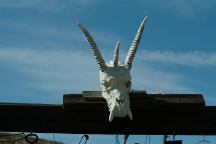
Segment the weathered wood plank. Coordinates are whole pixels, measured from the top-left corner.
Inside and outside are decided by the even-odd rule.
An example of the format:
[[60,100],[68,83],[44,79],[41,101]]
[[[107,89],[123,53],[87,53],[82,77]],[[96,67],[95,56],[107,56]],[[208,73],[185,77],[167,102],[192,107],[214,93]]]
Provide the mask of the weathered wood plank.
[[[131,107],[133,109],[141,110],[150,109],[159,109],[157,108],[166,109],[195,109],[203,109],[205,105],[204,97],[200,94],[148,94],[145,92],[141,91],[139,92],[133,92],[128,95],[130,95]],[[65,110],[68,110],[73,109],[79,107],[77,106],[84,107],[90,109],[104,109],[105,107],[105,99],[101,96],[101,92],[99,91],[84,91],[83,93],[79,95],[69,94],[63,96],[63,103]]]
[[[173,101],[163,102],[163,97],[161,106],[156,105],[152,108],[144,108],[146,103],[142,104],[142,94],[134,96],[134,101],[131,97],[131,103],[134,120],[129,120],[129,118],[114,118],[113,122],[109,123],[108,118],[109,113],[104,99],[100,102],[94,100],[92,101],[86,101],[81,94],[75,95],[72,105],[70,102],[70,110],[69,110],[63,105],[34,104],[0,103],[0,131],[15,131],[49,133],[66,133],[81,134],[85,133],[94,134],[123,134],[127,133],[132,134],[139,134],[156,135],[173,134],[175,131],[175,134],[194,135],[201,135],[205,134],[210,135],[216,135],[216,106],[203,106],[202,108],[188,109],[182,107],[183,102],[180,103],[181,106],[176,106],[179,108],[175,108],[176,104],[170,105]],[[64,104],[68,103],[67,98],[70,100],[71,95],[66,95]],[[158,94],[153,100],[159,97]],[[190,95],[191,97],[197,95]],[[140,103],[136,104],[138,100]],[[200,103],[195,101],[194,101],[194,103]],[[167,96],[173,96],[171,95],[164,95]],[[150,98],[148,94],[147,98]],[[150,100],[152,100],[151,96]]]

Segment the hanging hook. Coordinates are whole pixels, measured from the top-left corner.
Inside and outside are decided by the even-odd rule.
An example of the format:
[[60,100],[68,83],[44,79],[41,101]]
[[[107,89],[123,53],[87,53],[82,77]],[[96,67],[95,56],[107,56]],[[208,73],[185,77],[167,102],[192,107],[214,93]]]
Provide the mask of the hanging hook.
[[89,136],[87,135],[83,135],[80,140],[79,143],[80,144],[83,138],[85,137],[85,141],[84,144],[86,144],[87,140],[88,142]]
[[115,144],[120,144],[118,136],[118,134],[116,134],[115,139]]
[[33,144],[37,143],[39,139],[37,134],[29,133],[31,134],[26,135],[25,137],[25,141],[29,144]]
[[124,143],[122,144],[126,144],[129,136],[129,134],[125,134],[124,139]]

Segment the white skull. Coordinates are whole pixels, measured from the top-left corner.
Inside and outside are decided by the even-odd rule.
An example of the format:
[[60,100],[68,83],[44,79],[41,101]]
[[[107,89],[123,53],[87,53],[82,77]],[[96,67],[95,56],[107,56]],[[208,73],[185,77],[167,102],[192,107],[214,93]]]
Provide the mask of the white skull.
[[144,32],[144,28],[147,18],[148,17],[145,17],[141,24],[135,37],[132,43],[127,56],[124,64],[119,64],[119,52],[120,42],[117,42],[114,53],[113,61],[111,61],[107,64],[106,65],[101,54],[95,42],[92,37],[86,29],[86,28],[79,24],[78,25],[81,30],[85,35],[92,49],[92,51],[96,59],[100,69],[100,81],[102,89],[102,95],[106,100],[110,113],[109,119],[110,123],[112,121],[114,117],[124,117],[128,115],[131,120],[133,119],[132,113],[130,107],[129,92],[130,94],[131,88],[131,79],[130,70],[132,66],[132,62],[136,52],[143,30]]
[[129,94],[131,90],[131,79],[130,70],[126,67],[123,65],[115,67],[116,66],[107,65],[107,68],[103,71],[104,72],[100,71],[100,79],[102,90],[102,96],[106,99],[109,109],[110,112],[109,121],[113,121],[112,120],[114,116],[119,117],[126,117],[124,116],[128,115],[130,119],[133,119],[132,114],[130,108]]

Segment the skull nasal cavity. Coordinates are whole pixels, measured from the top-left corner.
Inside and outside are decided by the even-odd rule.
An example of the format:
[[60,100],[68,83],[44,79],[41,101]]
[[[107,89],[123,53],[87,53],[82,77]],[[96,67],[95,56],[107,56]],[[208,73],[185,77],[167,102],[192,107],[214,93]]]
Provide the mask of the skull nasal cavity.
[[122,99],[116,98],[116,100],[119,104],[123,104],[124,100]]

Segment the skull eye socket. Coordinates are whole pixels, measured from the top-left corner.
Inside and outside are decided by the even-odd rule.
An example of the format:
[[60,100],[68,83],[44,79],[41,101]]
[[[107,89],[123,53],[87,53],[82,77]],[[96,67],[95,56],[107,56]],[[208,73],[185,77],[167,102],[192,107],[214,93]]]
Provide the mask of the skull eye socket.
[[106,80],[103,84],[104,86],[108,88],[109,87],[111,86],[111,83],[107,81]]
[[131,85],[131,81],[129,80],[130,81],[126,81],[125,85],[128,89]]

